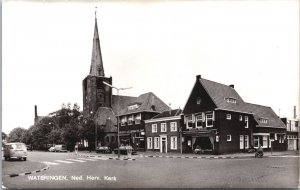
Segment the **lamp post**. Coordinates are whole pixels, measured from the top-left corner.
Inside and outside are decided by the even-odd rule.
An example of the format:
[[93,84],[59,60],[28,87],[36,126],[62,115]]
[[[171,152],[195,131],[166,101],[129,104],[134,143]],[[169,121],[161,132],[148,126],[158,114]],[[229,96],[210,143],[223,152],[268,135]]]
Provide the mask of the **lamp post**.
[[[54,124],[51,122],[49,122],[50,127],[52,124],[52,132],[54,129]],[[54,146],[54,138],[53,140],[53,148]]]
[[[118,154],[118,158],[120,158],[120,148],[119,150],[120,146],[119,148],[120,143],[120,139],[119,128],[119,119],[120,121],[119,114],[119,103],[120,99],[119,99],[117,109],[118,109],[117,112],[118,113],[117,118],[117,140]],[[103,81],[103,85],[104,84],[111,88],[115,88],[117,90],[117,94],[118,98],[119,98],[119,90],[125,90],[130,89],[133,87],[123,88],[119,88],[115,87],[110,84],[107,84],[109,83]]]
[[[95,152],[97,149],[97,126],[94,121],[95,127]],[[93,121],[93,111],[90,111],[90,116],[92,119]],[[91,149],[90,148],[90,150],[91,150]]]

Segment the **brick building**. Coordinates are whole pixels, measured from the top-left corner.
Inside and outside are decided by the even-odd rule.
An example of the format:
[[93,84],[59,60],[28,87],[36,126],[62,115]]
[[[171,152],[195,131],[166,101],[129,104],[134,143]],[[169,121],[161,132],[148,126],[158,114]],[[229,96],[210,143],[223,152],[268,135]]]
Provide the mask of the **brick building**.
[[182,133],[183,137],[183,152],[192,152],[198,144],[204,151],[219,154],[230,152],[243,152],[251,146],[258,148],[261,144],[265,150],[270,150],[272,145],[274,150],[284,150],[285,144],[284,138],[286,131],[284,124],[270,107],[247,103],[241,98],[234,88],[234,85],[226,85],[204,79],[198,74],[195,84],[183,110],[184,118],[184,125]]
[[176,110],[171,110],[165,111],[148,120],[145,120],[145,126],[147,143],[146,150],[153,151],[157,151],[162,153],[175,152],[182,152],[181,140],[181,123],[182,125],[181,118],[182,110],[180,109],[174,109]]

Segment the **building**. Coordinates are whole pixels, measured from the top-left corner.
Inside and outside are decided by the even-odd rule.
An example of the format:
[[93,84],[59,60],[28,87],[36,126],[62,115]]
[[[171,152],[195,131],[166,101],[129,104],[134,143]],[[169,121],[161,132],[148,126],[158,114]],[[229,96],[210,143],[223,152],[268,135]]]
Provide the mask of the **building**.
[[[100,45],[100,41],[97,23],[97,19],[95,18],[94,34],[93,39],[92,55],[89,75],[82,81],[83,95],[83,117],[86,122],[91,118],[96,126],[95,128],[95,133],[101,133],[101,138],[97,140],[97,144],[101,143],[101,146],[116,146],[117,142],[117,132],[118,116],[120,116],[120,135],[121,143],[136,146],[141,149],[145,149],[144,138],[144,120],[149,119],[163,111],[167,110],[170,108],[154,94],[151,92],[143,94],[137,97],[127,96],[113,95],[111,86],[113,83],[112,77],[105,77],[104,68]],[[101,131],[96,131],[99,127]],[[91,143],[96,143],[92,142],[88,144],[92,147]]]
[[151,92],[140,95],[139,97],[132,97],[125,99],[123,96],[123,104],[125,104],[118,114],[120,118],[120,139],[121,143],[125,144],[129,144],[133,145],[135,149],[144,150],[146,145],[145,144],[145,124],[144,120],[149,119],[157,115],[166,110],[171,109],[167,105],[154,94]]
[[183,110],[184,118],[184,125],[182,133],[183,137],[183,152],[192,152],[196,146],[200,146],[202,150],[215,154],[219,154],[233,152],[244,152],[251,146],[257,148],[261,145],[266,150],[270,150],[272,145],[273,150],[284,150],[285,143],[284,138],[286,131],[284,124],[270,107],[247,103],[239,95],[236,91],[233,85],[226,85],[201,78],[201,75],[198,75],[191,93]]
[[176,110],[171,110],[165,111],[155,116],[151,119],[147,120],[145,120],[145,128],[147,143],[146,150],[153,151],[162,152],[160,153],[177,152],[182,152],[181,140],[181,124],[182,126],[181,118],[182,110],[180,109],[174,109]]
[[286,125],[286,132],[287,146],[287,150],[299,150],[299,119],[293,118],[294,119],[285,118],[281,118],[282,120]]

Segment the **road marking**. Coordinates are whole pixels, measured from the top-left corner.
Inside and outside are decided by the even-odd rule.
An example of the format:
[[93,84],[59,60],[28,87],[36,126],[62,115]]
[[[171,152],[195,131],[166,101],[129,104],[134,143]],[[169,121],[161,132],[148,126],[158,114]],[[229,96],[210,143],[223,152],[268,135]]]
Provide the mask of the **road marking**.
[[87,162],[83,160],[70,159],[65,159],[68,160],[78,162]]
[[59,165],[59,163],[50,162],[44,161],[43,163],[50,165]]
[[98,157],[93,157],[93,159],[104,160],[108,160],[108,158]]
[[87,158],[77,158],[81,160],[93,161],[97,161],[98,160]]
[[75,163],[73,162],[67,161],[59,160],[55,160],[55,162],[68,163]]

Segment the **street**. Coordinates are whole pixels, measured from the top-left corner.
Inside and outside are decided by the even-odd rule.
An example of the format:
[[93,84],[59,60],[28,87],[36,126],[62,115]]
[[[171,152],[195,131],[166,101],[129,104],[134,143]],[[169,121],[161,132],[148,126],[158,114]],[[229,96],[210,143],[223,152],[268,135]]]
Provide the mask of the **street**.
[[30,152],[28,152],[28,161],[20,163],[16,161],[3,161],[3,174],[7,174],[5,170],[15,164],[29,164],[33,162],[43,163],[48,163],[49,169],[39,173],[15,177],[3,176],[3,183],[5,187],[12,188],[143,188],[213,188],[293,188],[298,187],[299,177],[298,171],[299,167],[299,158],[294,156],[281,156],[275,157],[253,158],[219,159],[196,159],[162,158],[153,158],[137,157],[135,161],[121,160],[111,160],[103,158],[88,158],[76,156],[72,153],[31,152]]

